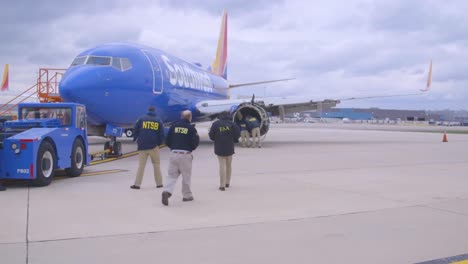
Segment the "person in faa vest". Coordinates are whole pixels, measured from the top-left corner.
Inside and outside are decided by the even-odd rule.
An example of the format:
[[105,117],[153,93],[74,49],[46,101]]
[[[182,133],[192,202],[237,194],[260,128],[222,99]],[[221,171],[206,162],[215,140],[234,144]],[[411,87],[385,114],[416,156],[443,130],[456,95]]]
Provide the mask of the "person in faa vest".
[[218,158],[219,163],[220,185],[219,190],[223,191],[230,186],[231,177],[232,169],[231,170],[232,157],[234,153],[234,143],[237,143],[240,136],[240,132],[239,127],[230,120],[229,112],[224,112],[219,115],[219,120],[215,121],[212,125],[209,132],[209,138],[214,141],[214,151]]
[[134,129],[133,141],[137,141],[139,154],[139,164],[136,176],[135,183],[129,188],[136,189],[140,189],[148,156],[150,157],[153,166],[154,176],[157,188],[163,187],[163,183],[160,165],[160,155],[159,146],[163,144],[165,139],[164,132],[164,128],[162,122],[156,117],[155,108],[156,107],[150,106],[147,114],[140,117],[135,124]]

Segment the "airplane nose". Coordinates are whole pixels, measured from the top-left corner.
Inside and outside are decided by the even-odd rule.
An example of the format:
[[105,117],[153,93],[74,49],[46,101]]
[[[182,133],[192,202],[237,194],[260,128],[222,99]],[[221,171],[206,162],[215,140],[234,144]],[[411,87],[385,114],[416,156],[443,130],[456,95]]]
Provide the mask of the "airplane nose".
[[82,68],[72,69],[74,68],[68,70],[61,80],[59,87],[59,93],[62,98],[65,102],[81,102],[82,97],[83,93],[91,87],[90,78],[89,74],[93,74],[91,72],[87,73],[86,69]]

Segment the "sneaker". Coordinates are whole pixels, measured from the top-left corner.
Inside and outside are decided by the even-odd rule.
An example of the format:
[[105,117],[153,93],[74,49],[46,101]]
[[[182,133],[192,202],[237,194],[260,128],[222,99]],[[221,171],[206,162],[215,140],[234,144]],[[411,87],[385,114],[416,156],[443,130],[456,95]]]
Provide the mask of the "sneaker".
[[228,188],[229,188],[230,184],[226,184],[225,187]]
[[221,191],[225,191],[225,187],[219,187],[220,192]]
[[162,188],[164,186],[162,185],[157,185],[156,188]]
[[140,186],[133,185],[129,187],[132,189],[140,189]]
[[162,194],[162,204],[166,206],[168,206],[168,198],[172,197],[171,196],[171,194],[169,192],[165,191],[163,191]]
[[192,197],[188,197],[190,198],[183,198],[182,201],[185,202],[192,201],[195,199]]

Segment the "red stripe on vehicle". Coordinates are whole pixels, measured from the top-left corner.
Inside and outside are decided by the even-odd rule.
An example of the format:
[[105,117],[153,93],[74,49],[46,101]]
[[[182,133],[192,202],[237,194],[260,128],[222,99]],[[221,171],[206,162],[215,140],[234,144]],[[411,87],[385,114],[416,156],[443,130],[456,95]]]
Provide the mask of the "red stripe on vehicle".
[[32,162],[30,165],[30,179],[33,179],[34,177],[34,166]]

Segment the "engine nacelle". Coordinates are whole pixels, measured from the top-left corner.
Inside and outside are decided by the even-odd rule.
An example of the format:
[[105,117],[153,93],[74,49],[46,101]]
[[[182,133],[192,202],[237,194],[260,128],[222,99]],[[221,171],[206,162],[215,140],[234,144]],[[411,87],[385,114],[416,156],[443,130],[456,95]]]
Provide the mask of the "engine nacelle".
[[265,109],[260,105],[255,103],[247,102],[239,105],[232,113],[232,117],[234,122],[237,123],[244,117],[248,115],[255,117],[260,121],[260,130],[261,136],[265,135],[268,133],[270,122],[269,116]]

